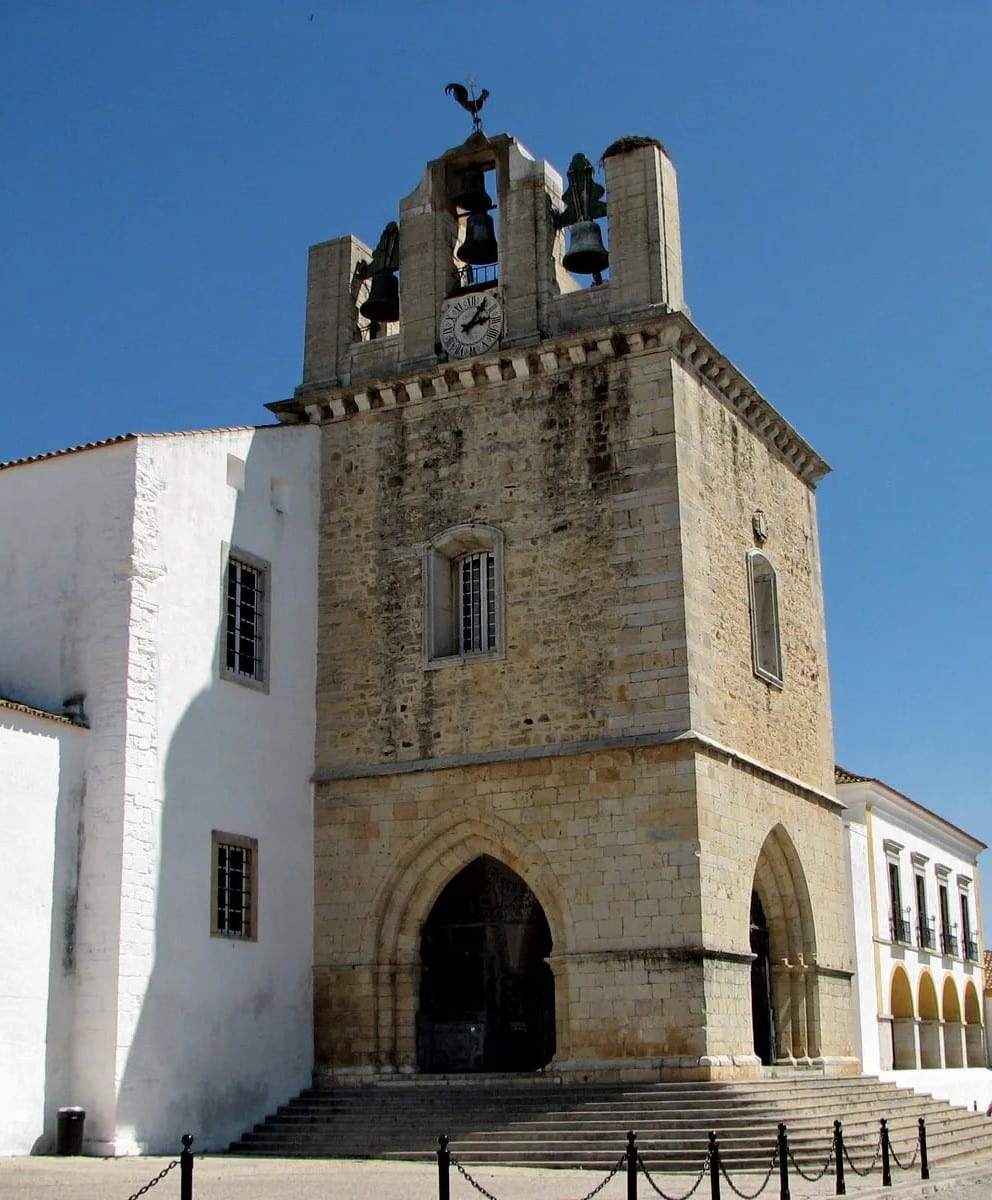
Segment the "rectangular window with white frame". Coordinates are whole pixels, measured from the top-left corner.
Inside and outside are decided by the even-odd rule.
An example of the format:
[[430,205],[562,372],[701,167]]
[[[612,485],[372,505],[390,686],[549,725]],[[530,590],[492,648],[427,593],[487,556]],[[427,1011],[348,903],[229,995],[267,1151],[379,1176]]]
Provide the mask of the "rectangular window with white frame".
[[271,568],[268,562],[237,548],[225,546],[223,592],[223,623],[221,645],[221,677],[263,690],[268,690],[269,667],[268,658]]
[[256,839],[214,830],[212,834],[211,846],[212,858],[212,909],[211,932],[214,936],[251,941],[257,940],[258,856],[258,843]]

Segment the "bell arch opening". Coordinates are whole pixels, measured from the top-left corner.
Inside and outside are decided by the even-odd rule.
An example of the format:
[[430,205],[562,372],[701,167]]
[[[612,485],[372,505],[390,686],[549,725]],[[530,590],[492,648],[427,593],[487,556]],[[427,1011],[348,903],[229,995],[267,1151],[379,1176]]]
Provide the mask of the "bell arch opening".
[[[769,832],[761,848],[755,868],[751,904],[751,951],[753,955],[751,983],[753,1050],[763,1063],[787,1063],[820,1057],[820,1004],[816,954],[816,941],[811,902],[805,874],[794,844],[784,827],[778,824]],[[762,992],[761,977],[767,973],[767,990]]]
[[481,855],[458,872],[440,893],[421,931],[419,1000],[417,1023],[417,1061],[422,1072],[533,1071],[546,1065],[555,1053],[554,979],[547,960],[552,948],[551,929],[537,896],[518,874],[491,856]]

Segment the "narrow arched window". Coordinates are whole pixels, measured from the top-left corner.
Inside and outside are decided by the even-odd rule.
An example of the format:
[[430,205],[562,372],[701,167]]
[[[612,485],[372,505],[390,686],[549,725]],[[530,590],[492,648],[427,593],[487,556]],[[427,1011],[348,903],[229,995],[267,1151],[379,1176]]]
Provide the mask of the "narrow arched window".
[[491,527],[473,524],[454,527],[438,535],[427,545],[424,560],[425,606],[425,655],[428,662],[456,662],[468,656],[491,655],[502,653],[503,627],[502,533]]
[[768,558],[759,551],[750,551],[747,556],[753,659],[754,674],[780,687],[783,679],[776,573]]

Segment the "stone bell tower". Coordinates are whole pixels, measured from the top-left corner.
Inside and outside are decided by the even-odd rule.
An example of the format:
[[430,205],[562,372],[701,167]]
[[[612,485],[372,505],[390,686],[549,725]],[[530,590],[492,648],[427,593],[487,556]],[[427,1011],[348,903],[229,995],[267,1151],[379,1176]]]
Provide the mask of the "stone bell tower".
[[349,236],[310,249],[304,378],[293,398],[272,406],[280,420],[320,423],[323,437],[315,804],[315,1041],[319,1079],[399,1073],[545,1071],[568,1079],[752,1077],[773,1062],[838,1073],[858,1070],[850,1048],[850,977],[840,808],[833,793],[833,751],[814,488],[827,465],[689,319],[684,302],[675,167],[658,141],[625,137],[605,150],[603,184],[584,155],[575,155],[565,179],[507,135],[475,135],[431,162],[374,249]]

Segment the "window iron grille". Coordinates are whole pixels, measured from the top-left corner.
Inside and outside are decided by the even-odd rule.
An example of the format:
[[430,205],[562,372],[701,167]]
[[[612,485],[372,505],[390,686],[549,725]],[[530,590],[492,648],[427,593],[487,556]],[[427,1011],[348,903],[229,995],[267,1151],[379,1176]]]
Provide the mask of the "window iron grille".
[[265,573],[263,568],[249,563],[232,555],[228,561],[227,578],[226,627],[226,667],[234,675],[257,681],[264,679],[264,629]]
[[219,842],[216,846],[216,925],[218,933],[225,936],[243,938],[251,938],[255,935],[252,927],[252,885],[253,853],[250,847]]

